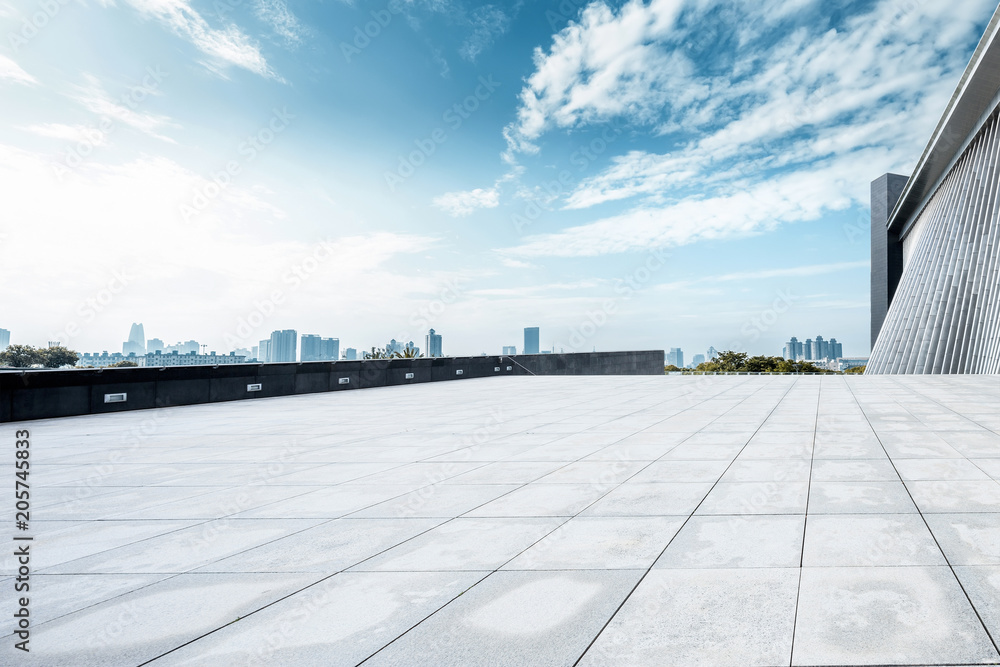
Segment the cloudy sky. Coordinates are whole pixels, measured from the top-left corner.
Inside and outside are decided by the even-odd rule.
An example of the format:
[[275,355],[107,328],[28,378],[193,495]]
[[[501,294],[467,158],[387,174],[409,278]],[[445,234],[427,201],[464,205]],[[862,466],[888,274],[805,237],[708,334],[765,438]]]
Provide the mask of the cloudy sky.
[[220,352],[254,344],[276,328],[339,337],[343,348],[383,345],[391,338],[422,342],[429,326],[443,334],[446,355],[498,353],[502,345],[522,345],[522,327],[540,325],[543,349],[588,350],[683,348],[688,358],[710,346],[778,355],[787,337],[837,337],[848,354],[868,354],[869,181],[888,171],[910,173],[996,6],[995,0],[903,0],[824,2],[817,0],[650,0],[645,2],[398,0],[0,0],[0,281],[0,327],[12,330],[12,342],[39,345],[57,339],[80,351],[119,351],[133,320],[167,344],[193,338]]

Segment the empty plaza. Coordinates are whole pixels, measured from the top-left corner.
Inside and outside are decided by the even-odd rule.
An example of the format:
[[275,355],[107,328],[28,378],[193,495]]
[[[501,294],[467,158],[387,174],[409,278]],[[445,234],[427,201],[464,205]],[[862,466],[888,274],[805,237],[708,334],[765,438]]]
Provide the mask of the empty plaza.
[[[0,436],[13,446],[16,430],[28,429],[31,439],[31,653],[16,652],[17,664],[58,665],[734,665],[1000,665],[1000,379],[994,376],[611,376],[490,378],[3,424]],[[6,640],[0,662],[14,665],[14,622],[4,608]],[[6,588],[19,570],[12,547],[2,561]],[[14,526],[13,493],[7,491],[6,524]],[[13,456],[2,465],[13,478]]]

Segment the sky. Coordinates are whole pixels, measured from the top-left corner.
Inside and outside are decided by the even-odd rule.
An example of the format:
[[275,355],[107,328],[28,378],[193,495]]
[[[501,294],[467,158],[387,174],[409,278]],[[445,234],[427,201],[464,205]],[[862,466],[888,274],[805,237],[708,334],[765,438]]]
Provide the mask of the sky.
[[412,340],[422,347],[429,327],[442,335],[445,355],[498,354],[505,345],[523,346],[523,327],[540,326],[542,348],[571,351],[683,348],[688,359],[710,347],[777,356],[790,336],[838,338],[847,356],[869,354],[869,183],[886,172],[911,173],[996,6],[995,0],[904,0],[824,2],[813,0],[506,1],[490,4],[457,0],[0,0],[0,327],[11,330],[11,342],[40,346],[55,339],[79,352],[120,351],[133,321],[167,344],[194,339],[221,353],[254,345],[276,328],[340,338],[342,350]]

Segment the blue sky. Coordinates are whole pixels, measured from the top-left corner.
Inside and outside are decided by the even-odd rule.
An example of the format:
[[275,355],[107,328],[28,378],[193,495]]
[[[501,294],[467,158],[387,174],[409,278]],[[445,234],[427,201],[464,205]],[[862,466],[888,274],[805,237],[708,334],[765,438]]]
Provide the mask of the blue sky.
[[80,351],[119,350],[133,320],[167,343],[193,338],[220,352],[252,345],[276,328],[339,337],[343,348],[383,345],[391,338],[422,342],[430,326],[443,335],[445,354],[498,353],[503,345],[521,345],[523,326],[541,326],[542,347],[576,351],[682,347],[689,358],[710,346],[777,355],[787,337],[837,337],[848,354],[868,354],[868,183],[886,171],[910,173],[996,6],[993,0],[824,2],[818,0],[554,2],[202,0],[0,0],[0,184],[5,214],[0,219],[0,322],[16,342],[39,345],[57,339]]

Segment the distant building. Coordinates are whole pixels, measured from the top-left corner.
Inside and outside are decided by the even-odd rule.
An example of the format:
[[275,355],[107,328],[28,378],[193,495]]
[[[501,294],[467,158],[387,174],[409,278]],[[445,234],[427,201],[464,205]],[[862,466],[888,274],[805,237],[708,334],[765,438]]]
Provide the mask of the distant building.
[[182,354],[175,352],[169,354],[157,353],[148,353],[138,358],[140,366],[154,367],[209,365],[241,364],[247,361],[246,355],[238,355],[234,352],[224,355],[217,354],[213,351],[207,354],[192,353]]
[[5,329],[0,328],[0,352],[10,346],[10,331]]
[[426,347],[428,357],[439,357],[443,356],[442,351],[442,335],[436,334],[434,329],[431,329],[425,338],[425,349]]
[[62,346],[62,343],[59,341],[48,341],[47,344],[48,348],[54,348]]
[[344,360],[352,361],[357,360],[357,350],[354,348],[346,348],[344,355]]
[[672,365],[680,368],[684,368],[683,352],[681,348],[671,348],[666,357],[666,361],[667,365]]
[[719,353],[715,348],[710,346],[707,351],[707,360],[711,361],[717,357]]
[[265,363],[270,363],[270,339],[266,339],[259,341],[257,358],[258,362]]
[[404,347],[403,343],[398,342],[393,338],[386,346],[386,351],[390,356],[395,353],[402,354]]
[[250,359],[256,360],[259,361],[259,345],[257,346],[253,346],[251,350],[251,355]]
[[301,346],[300,361],[306,362],[311,361],[334,361],[339,359],[339,339],[325,338],[315,335],[304,334],[301,338]]
[[252,351],[245,348],[237,348],[231,353],[237,356],[244,356],[245,360],[249,361],[256,358],[256,355]]
[[692,364],[692,368],[696,368],[703,363],[705,363],[706,359],[705,355],[699,354],[693,355]]
[[524,328],[524,339],[523,354],[539,354],[539,327]]
[[799,342],[796,337],[792,337],[784,346],[782,355],[786,360],[801,361],[833,362],[843,356],[843,346],[834,337],[827,341],[822,336],[818,336],[814,339],[808,339],[804,342]]
[[288,363],[297,361],[298,335],[295,330],[277,330],[272,332],[270,339],[269,354],[269,363]]
[[502,355],[517,355],[516,346],[503,346],[502,351]]
[[869,362],[869,357],[854,357],[844,358],[838,358],[838,366],[837,370],[841,371],[845,371],[852,368],[867,366]]
[[180,354],[199,353],[200,347],[198,341],[190,340],[183,343],[179,342],[174,345],[167,346],[163,349],[163,353],[166,354],[177,352]]
[[127,361],[132,362],[139,366],[144,365],[144,357],[133,354],[125,355],[118,353],[109,354],[106,350],[99,354],[95,353],[85,353],[77,361],[77,367],[91,367],[98,368],[112,366]]
[[154,352],[163,352],[165,348],[164,342],[161,339],[156,338],[147,340],[146,349],[146,353]]
[[404,353],[409,350],[412,351],[412,355],[415,357],[420,357],[420,348],[415,346],[414,341],[409,341],[404,347],[403,351]]
[[143,355],[146,353],[146,341],[142,323],[132,323],[128,340],[123,345],[123,354],[127,356],[128,354]]

